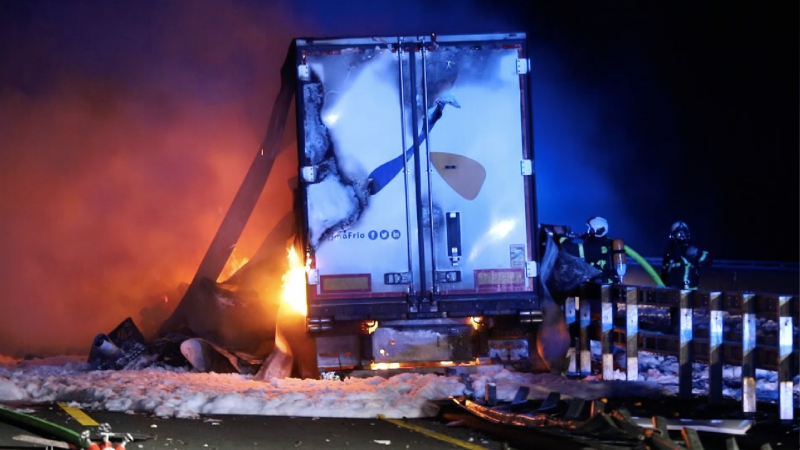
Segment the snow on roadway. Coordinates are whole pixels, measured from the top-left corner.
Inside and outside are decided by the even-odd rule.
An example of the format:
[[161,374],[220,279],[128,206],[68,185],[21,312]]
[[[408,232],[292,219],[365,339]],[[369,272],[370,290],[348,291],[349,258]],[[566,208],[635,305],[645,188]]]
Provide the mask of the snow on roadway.
[[[204,414],[239,414],[326,417],[373,418],[380,414],[393,418],[414,418],[436,415],[436,410],[428,401],[464,394],[465,386],[458,377],[448,377],[431,374],[400,374],[387,379],[378,376],[364,379],[324,380],[273,379],[269,382],[253,381],[251,376],[232,374],[194,373],[180,370],[152,368],[136,371],[90,371],[83,357],[61,357],[17,362],[9,359],[0,359],[0,401],[36,403],[66,402],[81,408],[126,412],[151,412],[160,417],[196,418]],[[512,373],[497,366],[489,366],[472,376],[476,394],[482,396],[486,381],[491,378],[496,380],[498,398],[512,400],[520,384],[531,386],[531,398],[543,398],[554,389],[566,395],[590,399],[611,396],[624,390],[629,393],[634,389],[642,395],[657,396],[663,393],[662,387],[654,383],[638,383],[568,380],[559,376]]]
[[[0,356],[0,402],[42,403],[65,402],[80,408],[125,412],[149,412],[161,417],[195,418],[209,414],[234,414],[320,417],[373,418],[380,414],[393,418],[413,418],[433,416],[437,410],[428,401],[464,394],[465,386],[458,377],[414,374],[400,374],[387,379],[378,376],[364,379],[324,380],[274,379],[268,382],[253,381],[251,376],[232,374],[196,373],[181,369],[152,368],[132,371],[91,371],[84,357],[60,357],[23,361]],[[496,382],[498,399],[510,401],[522,384],[530,388],[529,399],[544,399],[550,391],[556,391],[565,396],[587,399],[626,396],[653,397],[676,394],[678,384],[676,359],[640,351],[640,373],[638,382],[624,382],[624,373],[616,372],[616,380],[603,381],[595,379],[573,380],[551,374],[527,374],[510,372],[498,366],[483,367],[471,376],[476,396],[483,397],[485,383],[490,379]],[[757,389],[759,400],[776,401],[777,383],[775,372],[758,370]],[[695,394],[706,394],[708,386],[707,366],[694,364]],[[735,387],[740,372],[735,368],[725,367],[725,376],[733,387],[725,387],[724,395],[741,399],[741,390]],[[794,386],[796,405],[800,390],[796,376]],[[599,358],[599,343],[593,342],[593,353]]]

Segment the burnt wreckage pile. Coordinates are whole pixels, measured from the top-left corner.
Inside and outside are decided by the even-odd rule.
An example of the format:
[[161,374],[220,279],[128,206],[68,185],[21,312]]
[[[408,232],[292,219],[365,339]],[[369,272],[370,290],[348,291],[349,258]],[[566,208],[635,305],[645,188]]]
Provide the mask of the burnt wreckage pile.
[[[775,419],[775,414],[762,413],[754,419],[744,419],[731,403],[712,408],[699,399],[688,401],[675,398],[647,399],[626,398],[586,400],[577,398],[563,399],[558,392],[551,392],[544,401],[528,401],[529,387],[521,386],[512,402],[498,403],[495,384],[488,380],[483,399],[475,397],[471,379],[466,375],[461,376],[467,387],[466,395],[449,399],[456,407],[492,424],[501,425],[498,437],[514,436],[514,440],[524,439],[526,444],[542,435],[571,440],[585,448],[612,450],[642,449],[669,450],[714,448],[771,450],[773,446],[768,441],[781,445],[796,445],[798,434],[797,424],[782,422]],[[526,430],[529,434],[522,438],[512,431]],[[683,416],[693,415],[692,420]]]

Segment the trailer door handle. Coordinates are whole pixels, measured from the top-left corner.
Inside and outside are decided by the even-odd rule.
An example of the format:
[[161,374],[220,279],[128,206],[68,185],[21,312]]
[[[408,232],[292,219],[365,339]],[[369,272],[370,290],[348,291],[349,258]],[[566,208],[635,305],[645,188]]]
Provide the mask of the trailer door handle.
[[448,256],[453,266],[457,266],[462,255],[461,240],[460,212],[448,212],[446,215]]

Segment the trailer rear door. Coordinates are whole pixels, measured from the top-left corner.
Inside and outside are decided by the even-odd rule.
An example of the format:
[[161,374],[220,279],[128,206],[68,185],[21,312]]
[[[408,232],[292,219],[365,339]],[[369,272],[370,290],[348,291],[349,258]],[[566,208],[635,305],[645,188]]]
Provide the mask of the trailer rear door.
[[461,316],[538,309],[535,274],[536,248],[534,188],[527,97],[527,61],[524,57],[524,33],[475,36],[412,37],[298,40],[298,141],[301,181],[300,192],[306,247],[313,269],[309,277],[309,317],[348,319]]
[[431,259],[433,263],[433,291],[445,298],[479,298],[482,293],[530,293],[534,291],[535,279],[528,276],[534,268],[529,262],[535,261],[533,238],[534,223],[531,178],[532,159],[529,148],[525,77],[528,62],[524,57],[523,42],[495,41],[464,41],[458,39],[451,42],[439,40],[436,45],[423,45],[420,54],[425,88],[423,92],[428,105],[446,104],[445,111],[426,141],[423,151],[427,156],[428,207],[433,213]]

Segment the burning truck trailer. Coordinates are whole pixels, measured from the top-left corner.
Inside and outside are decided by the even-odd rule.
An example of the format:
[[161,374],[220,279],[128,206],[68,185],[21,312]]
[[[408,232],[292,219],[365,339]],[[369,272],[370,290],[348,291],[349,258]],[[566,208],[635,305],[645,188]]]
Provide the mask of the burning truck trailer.
[[[221,360],[225,369],[249,373],[259,360],[252,352],[261,351],[260,378],[285,375],[294,358],[294,373],[307,378],[326,372],[369,370],[428,370],[502,362],[524,370],[533,367],[558,371],[550,354],[565,358],[569,341],[561,310],[551,300],[540,282],[539,247],[526,38],[524,33],[472,35],[382,37],[293,40],[281,73],[282,84],[272,111],[266,137],[182,300],[158,329],[158,336],[174,349],[177,342],[186,360]],[[270,175],[293,98],[296,104],[298,165],[294,193],[294,210],[271,232],[255,256],[227,281],[217,283]],[[246,280],[270,278],[271,291],[282,274],[283,306],[270,309],[274,295]],[[539,331],[539,343],[556,350],[548,353],[529,344],[543,316],[547,327]],[[267,357],[259,344],[274,337],[274,346]],[[287,241],[294,243],[286,260]]]
[[307,269],[307,331],[315,340],[317,366],[322,372],[363,369],[400,369],[470,365],[500,361],[526,367],[531,364],[528,337],[531,326],[542,319],[538,275],[538,243],[527,51],[524,32],[507,34],[295,40],[297,76],[296,98],[299,174],[297,221]]

